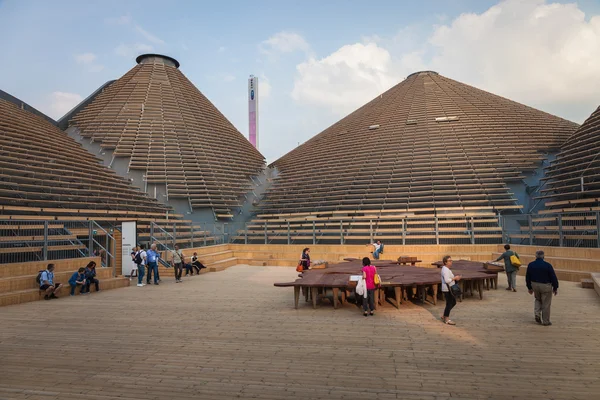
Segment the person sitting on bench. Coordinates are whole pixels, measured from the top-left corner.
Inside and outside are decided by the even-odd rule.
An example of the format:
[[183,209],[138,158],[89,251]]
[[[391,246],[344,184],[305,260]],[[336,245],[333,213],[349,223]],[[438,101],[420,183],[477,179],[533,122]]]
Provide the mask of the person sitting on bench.
[[94,261],[90,261],[86,267],[85,269],[86,285],[86,292],[89,293],[91,284],[95,285],[96,292],[100,291],[99,290],[99,281],[96,277],[96,264]]
[[62,284],[54,282],[54,274],[55,264],[49,263],[46,270],[41,273],[40,280],[40,291],[44,291],[45,293],[44,299],[47,300],[59,298],[56,295],[60,290],[62,288]]
[[373,254],[374,259],[379,259],[379,255],[384,252],[383,251],[384,246],[379,239],[377,241],[371,244],[374,247]]
[[[197,252],[194,252],[192,257],[191,258],[191,267],[196,270],[196,271],[198,275],[200,274],[200,270],[206,268],[199,260],[197,254]],[[190,272],[192,276],[193,274],[193,270],[191,270]],[[187,276],[187,271],[186,274]]]
[[80,294],[87,294],[86,290],[86,281],[84,271],[85,273],[85,268],[81,267],[78,271],[73,273],[73,274],[69,280],[70,290],[70,296],[75,296],[75,290],[77,286],[81,286],[80,290]]

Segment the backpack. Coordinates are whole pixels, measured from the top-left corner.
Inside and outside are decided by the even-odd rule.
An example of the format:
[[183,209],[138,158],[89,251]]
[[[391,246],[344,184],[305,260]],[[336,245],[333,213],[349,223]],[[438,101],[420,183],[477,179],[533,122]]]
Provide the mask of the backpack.
[[522,264],[518,256],[513,251],[513,255],[510,256],[510,262],[513,267],[518,268],[522,265]]
[[137,264],[142,264],[143,261],[141,255],[141,251],[137,251],[134,257],[134,262]]
[[44,270],[40,270],[37,275],[36,277],[36,281],[38,285],[41,285],[41,277],[44,271],[45,273],[45,270]]

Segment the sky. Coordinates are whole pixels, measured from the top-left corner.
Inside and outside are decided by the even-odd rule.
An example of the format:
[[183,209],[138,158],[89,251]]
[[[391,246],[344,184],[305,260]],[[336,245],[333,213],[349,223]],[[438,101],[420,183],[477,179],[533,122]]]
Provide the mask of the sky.
[[134,66],[136,55],[149,52],[170,55],[181,63],[180,69],[246,137],[248,133],[247,78],[252,74],[259,77],[259,149],[270,163],[416,71],[429,70],[576,122],[581,123],[600,105],[600,0],[563,1],[525,0],[488,1],[484,0],[423,0],[418,2],[393,0],[213,1],[68,1],[0,0],[0,88],[57,120],[106,81],[119,78]]

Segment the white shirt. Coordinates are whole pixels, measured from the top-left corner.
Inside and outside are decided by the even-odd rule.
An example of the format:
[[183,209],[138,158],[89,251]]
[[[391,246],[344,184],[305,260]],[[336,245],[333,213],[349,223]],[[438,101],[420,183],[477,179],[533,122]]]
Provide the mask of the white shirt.
[[378,251],[379,250],[381,245],[377,243],[373,243],[372,245],[374,246],[374,251]]
[[454,285],[454,276],[452,272],[448,267],[444,266],[443,265],[441,272],[441,282],[442,292],[448,292],[449,290],[448,285],[450,286]]
[[146,259],[147,255],[145,250],[141,250],[140,253],[140,257],[142,258],[142,262],[141,264],[143,267],[146,263]]

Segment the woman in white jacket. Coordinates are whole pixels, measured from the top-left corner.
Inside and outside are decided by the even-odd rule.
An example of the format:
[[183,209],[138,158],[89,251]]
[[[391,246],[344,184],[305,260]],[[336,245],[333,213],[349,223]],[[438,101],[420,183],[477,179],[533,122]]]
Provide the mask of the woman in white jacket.
[[445,297],[446,305],[443,316],[441,318],[443,322],[449,325],[456,325],[453,321],[449,319],[450,312],[456,304],[456,300],[454,296],[451,292],[449,288],[462,278],[458,275],[454,276],[451,270],[452,264],[452,260],[450,255],[443,257],[443,266],[441,272],[441,283],[442,291]]

